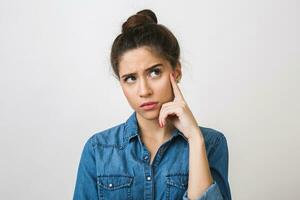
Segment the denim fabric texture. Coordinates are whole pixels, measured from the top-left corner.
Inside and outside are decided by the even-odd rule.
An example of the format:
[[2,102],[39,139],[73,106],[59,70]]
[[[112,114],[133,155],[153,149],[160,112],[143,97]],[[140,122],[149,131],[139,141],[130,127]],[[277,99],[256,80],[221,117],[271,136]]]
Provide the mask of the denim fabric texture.
[[[126,122],[100,132],[94,134],[85,143],[79,164],[75,188],[72,200],[156,200],[160,199],[167,200],[188,199],[187,189],[188,187],[189,165],[189,146],[188,142],[182,133],[176,129],[172,132],[172,138],[162,144],[156,154],[152,164],[150,166],[150,154],[140,138],[135,111]],[[202,200],[217,200],[221,199],[230,200],[231,196],[228,178],[228,150],[226,138],[221,132],[213,129],[199,126],[205,140],[206,151],[213,179],[213,184],[197,199]]]

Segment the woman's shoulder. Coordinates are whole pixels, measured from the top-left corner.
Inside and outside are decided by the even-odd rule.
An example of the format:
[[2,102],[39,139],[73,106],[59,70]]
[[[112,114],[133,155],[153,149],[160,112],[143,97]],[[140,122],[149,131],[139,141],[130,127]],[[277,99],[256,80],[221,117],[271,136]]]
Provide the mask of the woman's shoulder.
[[88,138],[87,143],[91,143],[94,147],[96,145],[111,146],[115,146],[122,145],[124,140],[123,136],[125,127],[125,123],[121,123],[111,127],[94,133]]
[[224,134],[220,131],[219,130],[207,127],[199,126],[200,129],[204,138],[206,146],[209,146],[216,145],[221,142],[226,143],[227,143],[227,140]]

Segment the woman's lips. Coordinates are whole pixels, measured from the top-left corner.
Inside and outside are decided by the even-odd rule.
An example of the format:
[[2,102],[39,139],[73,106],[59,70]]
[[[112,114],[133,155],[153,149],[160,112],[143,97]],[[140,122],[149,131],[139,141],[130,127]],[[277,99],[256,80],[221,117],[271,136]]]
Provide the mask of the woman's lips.
[[142,109],[148,111],[146,110],[150,110],[155,109],[158,103],[157,102],[155,103],[148,103],[145,105],[141,106]]

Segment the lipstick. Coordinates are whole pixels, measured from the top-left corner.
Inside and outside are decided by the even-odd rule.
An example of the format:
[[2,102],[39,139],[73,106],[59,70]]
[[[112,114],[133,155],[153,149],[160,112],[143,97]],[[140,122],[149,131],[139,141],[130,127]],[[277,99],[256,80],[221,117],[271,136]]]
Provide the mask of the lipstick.
[[142,109],[148,111],[146,110],[151,110],[155,109],[158,103],[159,102],[148,102],[144,103],[140,106]]

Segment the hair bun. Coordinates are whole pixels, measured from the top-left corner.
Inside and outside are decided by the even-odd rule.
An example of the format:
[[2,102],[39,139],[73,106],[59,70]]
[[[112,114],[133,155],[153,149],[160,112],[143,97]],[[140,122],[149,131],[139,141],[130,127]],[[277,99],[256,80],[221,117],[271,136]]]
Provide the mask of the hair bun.
[[156,16],[154,12],[148,9],[144,9],[136,13],[136,14],[129,17],[126,22],[123,23],[122,28],[122,34],[130,29],[143,24],[157,24],[157,20]]

